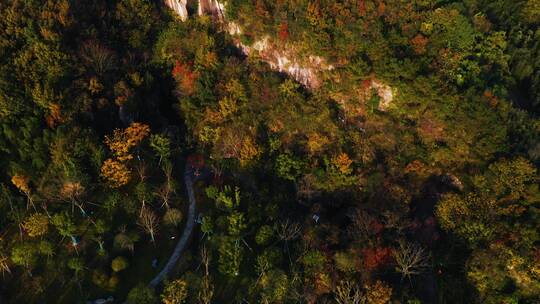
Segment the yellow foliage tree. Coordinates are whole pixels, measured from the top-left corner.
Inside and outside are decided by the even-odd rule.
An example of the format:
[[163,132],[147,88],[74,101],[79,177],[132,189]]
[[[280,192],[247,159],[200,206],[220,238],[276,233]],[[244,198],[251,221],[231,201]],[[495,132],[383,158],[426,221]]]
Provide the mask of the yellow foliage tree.
[[101,168],[101,174],[102,176],[112,188],[118,188],[127,184],[130,180],[131,176],[131,172],[124,163],[118,161],[113,159],[107,159],[103,164]]
[[126,161],[132,159],[133,157],[130,153],[131,148],[137,146],[143,139],[149,135],[150,131],[149,126],[141,123],[132,123],[129,127],[124,130],[115,129],[112,137],[106,136],[105,138],[105,142],[114,155],[118,161]]
[[380,281],[376,281],[375,283],[371,284],[365,286],[366,293],[365,298],[367,304],[386,304],[390,302],[392,294],[392,288],[386,284]]
[[23,225],[22,225],[30,237],[35,237],[43,235],[48,231],[48,227],[49,221],[46,215],[39,213],[34,213],[24,221]]
[[251,137],[247,137],[242,143],[239,160],[241,165],[243,166],[247,165],[250,161],[258,157],[258,156],[261,152]]
[[141,123],[132,123],[129,127],[123,130],[117,129],[113,133],[112,137],[108,136],[105,137],[105,142],[114,155],[114,158],[108,158],[103,164],[101,170],[101,175],[109,184],[112,188],[118,188],[127,184],[131,177],[131,171],[126,164],[126,162],[134,158],[130,152],[130,150],[139,144],[149,135],[150,131],[149,126]]
[[324,150],[325,146],[327,146],[330,142],[330,140],[325,136],[318,133],[311,133],[307,135],[307,146],[309,153],[313,155],[318,153]]
[[162,302],[165,304],[180,304],[185,303],[188,295],[188,285],[186,281],[178,279],[167,284],[161,296]]

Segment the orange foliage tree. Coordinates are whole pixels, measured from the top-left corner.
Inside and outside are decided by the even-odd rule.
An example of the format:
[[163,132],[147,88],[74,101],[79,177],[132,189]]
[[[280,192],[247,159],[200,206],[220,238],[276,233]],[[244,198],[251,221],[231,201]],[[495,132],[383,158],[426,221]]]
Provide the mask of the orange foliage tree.
[[121,162],[117,161],[113,159],[106,159],[101,168],[101,174],[102,176],[112,188],[118,188],[127,184],[131,177],[131,172],[125,164]]
[[345,153],[342,153],[333,158],[333,162],[340,171],[340,172],[344,174],[348,174],[352,172],[351,167],[352,161],[349,156]]
[[410,42],[413,49],[416,54],[420,55],[425,53],[426,52],[426,48],[428,43],[428,39],[421,34],[417,34]]
[[28,200],[27,208],[27,210],[30,205],[35,209],[33,202],[29,185],[29,178],[26,176],[17,174],[13,176],[12,175],[11,181],[16,188],[20,191],[26,195]]

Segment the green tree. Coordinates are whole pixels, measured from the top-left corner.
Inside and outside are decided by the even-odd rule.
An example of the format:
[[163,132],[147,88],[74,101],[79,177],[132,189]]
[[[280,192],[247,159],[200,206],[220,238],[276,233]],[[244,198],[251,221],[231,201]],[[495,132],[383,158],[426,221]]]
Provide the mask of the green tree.
[[149,46],[150,35],[156,27],[157,20],[155,18],[154,4],[147,0],[122,0],[117,4],[116,11],[116,17],[120,22],[123,29],[127,31],[124,35],[126,37],[129,44],[132,48],[138,49],[142,49]]
[[223,236],[221,237],[218,249],[219,254],[218,263],[218,268],[221,273],[227,276],[232,277],[237,277],[240,273],[240,267],[243,256],[244,251],[239,242],[230,237]]
[[171,154],[171,144],[170,140],[166,135],[158,134],[153,134],[150,138],[150,146],[155,152],[159,157],[159,165],[163,159],[168,160]]
[[274,232],[275,234],[273,227],[268,225],[264,225],[259,228],[255,237],[255,239],[256,243],[260,245],[264,245],[268,244],[270,240],[274,237]]
[[[530,273],[529,269],[536,269],[530,253],[535,247],[534,243],[538,236],[537,228],[539,224],[534,206],[540,202],[540,192],[538,188],[538,177],[536,169],[531,163],[521,157],[511,160],[501,160],[492,164],[484,173],[473,177],[473,188],[471,193],[446,195],[437,207],[437,215],[443,228],[455,233],[466,240],[473,250],[467,266],[468,276],[482,296],[484,303],[498,303],[516,295],[518,299],[526,299],[538,290],[539,279]],[[516,286],[516,291],[505,290],[510,283]]]
[[18,243],[12,248],[11,253],[11,259],[15,265],[23,266],[29,270],[31,270],[36,264],[38,260],[37,252],[36,248],[33,244],[26,242],[22,243]]
[[77,278],[78,278],[80,274],[84,269],[84,261],[82,258],[78,257],[74,257],[69,259],[67,264],[69,268],[75,272],[76,279]]
[[76,226],[72,219],[68,214],[67,212],[57,214],[53,215],[51,221],[52,223],[56,228],[60,234],[61,235],[65,237],[71,237],[75,234],[76,230]]
[[159,303],[159,299],[155,294],[152,288],[148,287],[141,283],[130,290],[127,297],[127,303],[132,304],[155,304]]
[[276,169],[278,176],[279,176],[287,180],[294,181],[300,176],[305,165],[302,161],[296,158],[289,154],[280,154],[276,160]]

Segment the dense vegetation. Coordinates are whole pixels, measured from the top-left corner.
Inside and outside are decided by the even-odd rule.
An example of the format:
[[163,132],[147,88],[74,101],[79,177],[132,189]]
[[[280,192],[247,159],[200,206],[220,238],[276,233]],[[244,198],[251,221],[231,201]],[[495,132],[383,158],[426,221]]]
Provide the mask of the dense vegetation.
[[[193,16],[183,23],[159,1],[140,0],[90,1],[48,0],[8,0],[0,2],[0,197],[0,303],[80,303],[113,295],[117,303],[379,303],[538,303],[540,299],[540,186],[540,0],[228,0],[225,18],[241,26],[241,37],[233,37],[209,16]],[[265,37],[301,61],[311,55],[323,57],[334,69],[320,71],[321,85],[313,90],[272,69],[256,56],[245,56],[235,45],[250,45]],[[184,168],[193,169],[198,216],[194,234],[171,275],[156,289],[147,285],[165,264],[186,224],[188,205]],[[371,84],[375,81],[391,88],[392,102],[381,108],[382,99]],[[189,1],[189,10],[195,13],[197,2]]]

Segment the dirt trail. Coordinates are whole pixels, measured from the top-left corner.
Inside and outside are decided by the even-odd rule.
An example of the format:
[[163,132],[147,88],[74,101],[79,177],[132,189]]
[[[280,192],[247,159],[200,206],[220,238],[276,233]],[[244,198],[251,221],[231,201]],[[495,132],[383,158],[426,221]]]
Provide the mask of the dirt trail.
[[172,253],[172,254],[167,263],[158,275],[148,284],[152,287],[156,287],[161,281],[163,281],[172,270],[176,264],[181,255],[185,248],[195,225],[195,221],[196,203],[193,188],[193,170],[190,166],[186,165],[186,170],[185,168],[184,175],[185,183],[188,194],[189,204],[187,221],[186,226],[181,237]]

